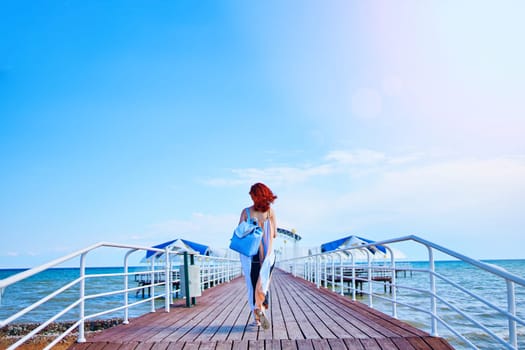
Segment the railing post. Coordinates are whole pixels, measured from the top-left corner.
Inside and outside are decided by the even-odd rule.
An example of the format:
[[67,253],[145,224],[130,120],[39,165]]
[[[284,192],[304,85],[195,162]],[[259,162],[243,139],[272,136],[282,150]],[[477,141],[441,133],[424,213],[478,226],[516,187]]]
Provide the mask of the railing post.
[[[506,280],[507,288],[507,294],[508,312],[514,316],[516,316],[516,312],[515,291],[514,282]],[[518,349],[517,338],[517,332],[516,321],[509,317],[508,321],[509,327],[509,343],[516,349]]]
[[320,268],[321,270],[320,264],[321,266],[320,260],[320,256],[316,256],[315,261],[315,276],[316,284],[317,288],[320,288],[320,275],[321,273]]
[[221,267],[221,280],[220,282],[221,284],[225,282],[226,280],[226,264],[225,266],[224,261],[223,261],[220,263]]
[[350,252],[351,256],[352,272],[352,300],[355,301],[356,301],[356,285],[355,280],[356,278],[355,263],[353,252]]
[[332,291],[335,292],[335,259],[333,255],[330,255],[331,259],[331,272],[332,282],[331,280],[332,286]]
[[125,289],[124,298],[124,317],[123,324],[129,324],[129,311],[128,307],[129,301],[128,302],[129,294],[128,290],[129,288],[129,281],[128,283],[129,275],[128,277],[129,269],[129,264],[128,259],[130,254],[136,251],[136,249],[134,249],[127,252],[124,259],[124,291]]
[[309,270],[310,258],[306,258],[304,262],[304,276],[305,280],[310,281],[311,281],[310,276]]
[[343,297],[344,295],[344,274],[343,259],[343,255],[340,253],[338,253],[340,264],[340,269],[339,274],[340,272],[340,293]]
[[311,257],[308,262],[309,274],[309,281],[312,283],[316,282],[315,281],[314,272],[315,274],[315,257]]
[[326,288],[328,288],[327,283],[328,285],[328,266],[328,256],[323,256],[322,255],[321,260],[323,263],[323,272],[324,286]]
[[85,317],[85,279],[86,253],[82,253],[80,259],[80,275],[81,279],[80,284],[80,294],[79,317],[80,323],[78,327],[78,335],[77,342],[82,343],[86,342],[84,331]]
[[171,279],[170,258],[170,251],[168,247],[166,247],[164,252],[165,256],[165,312],[170,312],[170,305],[172,292],[171,291],[172,286]]
[[232,275],[231,266],[230,260],[226,260],[226,279],[229,283],[232,279]]
[[389,249],[391,257],[391,266],[392,270],[391,275],[391,279],[392,297],[393,301],[392,308],[392,314],[394,318],[397,318],[397,293],[396,288],[397,290],[396,283],[396,270],[395,259],[394,255],[393,250],[387,247]]
[[152,258],[150,265],[151,270],[150,273],[151,282],[150,285],[150,293],[151,301],[150,308],[150,312],[155,312],[155,290],[154,286],[155,282],[155,272],[154,263],[156,258],[155,254]]
[[207,280],[208,288],[211,288],[211,286],[213,275],[211,261],[212,260],[208,258],[207,261],[207,271],[206,269]]
[[200,257],[199,257],[200,275],[200,286],[201,292],[204,291],[205,277],[205,270],[204,266],[205,260],[202,256]]
[[309,280],[310,282],[314,283],[315,279],[314,275],[315,271],[315,257],[311,257],[313,258],[309,259],[309,266],[308,264],[309,272]]
[[435,270],[435,264],[434,260],[433,251],[431,247],[427,246],[429,257],[430,280],[431,300],[431,326],[432,336],[438,336],[437,323],[437,308],[436,293]]
[[368,280],[368,284],[369,296],[368,294],[369,300],[369,307],[373,308],[373,299],[372,295],[373,291],[372,280],[372,270],[370,254],[372,254],[367,250],[369,249],[366,249],[367,255],[367,260],[368,268],[367,266],[368,274],[367,278]]
[[303,263],[303,267],[304,271],[303,273],[304,277],[305,280],[310,281],[309,270],[309,262],[310,258],[306,258]]

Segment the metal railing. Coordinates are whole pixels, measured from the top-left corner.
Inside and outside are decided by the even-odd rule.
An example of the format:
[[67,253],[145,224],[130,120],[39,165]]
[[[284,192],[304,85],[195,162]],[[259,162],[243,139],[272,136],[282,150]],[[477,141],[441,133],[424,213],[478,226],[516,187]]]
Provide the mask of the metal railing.
[[[101,242],[47,263],[0,280],[0,308],[2,298],[9,294],[9,287],[22,282],[39,273],[61,265],[79,257],[79,277],[69,282],[33,303],[25,307],[0,321],[0,328],[14,323],[23,316],[29,316],[42,305],[57,299],[64,293],[71,292],[78,292],[78,297],[39,325],[10,346],[9,350],[16,348],[38,334],[48,326],[65,315],[70,315],[73,311],[78,313],[76,319],[71,326],[47,345],[45,349],[51,348],[78,328],[77,342],[85,342],[85,322],[118,312],[123,312],[123,323],[129,323],[129,310],[141,304],[150,303],[149,311],[154,312],[156,308],[155,301],[164,299],[164,312],[170,312],[170,305],[173,301],[173,295],[181,291],[174,287],[180,285],[179,281],[173,279],[175,267],[172,262],[177,253],[166,249]],[[240,263],[238,259],[229,259],[216,257],[195,255],[194,259],[196,264],[200,266],[200,286],[201,290],[229,281],[241,274]],[[122,273],[86,274],[87,261],[88,255],[102,248],[108,248],[124,251],[123,258]],[[154,251],[156,256],[162,255],[162,259],[151,258],[149,264],[149,270],[136,272],[129,272],[129,259],[132,254],[139,252],[145,253],[147,251]],[[108,309],[100,309],[93,313],[86,315],[86,303],[118,295],[122,296],[121,302]],[[90,287],[90,282],[95,279],[121,279],[121,289],[101,292],[99,289]],[[148,276],[150,283],[130,288],[129,283],[130,276],[141,275]],[[150,290],[149,297],[130,303],[130,293],[137,292],[146,288]],[[88,294],[88,289],[93,292]]]
[[[433,336],[438,336],[438,328],[442,325],[449,333],[449,341],[459,347],[478,349],[489,342],[491,348],[517,349],[525,344],[518,341],[517,325],[525,326],[524,314],[518,315],[516,305],[516,287],[525,288],[525,279],[511,273],[500,267],[473,259],[416,236],[411,235],[349,248],[280,261],[276,264],[282,269],[316,284],[318,288],[325,287],[343,295],[350,295],[352,299],[368,303],[370,307],[377,308],[374,302],[381,303],[381,311],[389,313],[395,318],[399,318],[399,306],[409,311],[410,316],[417,312],[430,317],[428,327]],[[454,281],[454,277],[436,270],[435,251],[444,256],[443,260],[452,259],[467,264],[474,274],[479,273],[487,274],[485,281],[492,285],[463,286],[463,281]],[[391,249],[397,244],[415,244],[427,250],[428,259],[424,264],[428,268],[414,268],[412,263],[404,263],[396,265],[395,249]],[[473,327],[483,334],[483,340],[469,339],[470,335],[462,334],[460,327]],[[373,248],[379,245],[385,247],[388,252],[385,259],[378,262],[368,248]],[[397,276],[400,272],[426,276],[418,285]],[[460,295],[473,301],[463,306],[454,299]],[[491,325],[497,317],[506,321],[502,323],[505,333],[501,332],[501,324],[496,328]],[[503,303],[494,301],[494,297],[500,292],[507,296]],[[478,317],[482,306],[491,317]],[[491,290],[490,297],[479,295],[479,290]],[[426,306],[421,304],[421,300],[425,300]],[[405,321],[410,321],[410,317],[405,317]],[[523,334],[523,327],[519,333]],[[439,293],[436,286],[440,287]]]

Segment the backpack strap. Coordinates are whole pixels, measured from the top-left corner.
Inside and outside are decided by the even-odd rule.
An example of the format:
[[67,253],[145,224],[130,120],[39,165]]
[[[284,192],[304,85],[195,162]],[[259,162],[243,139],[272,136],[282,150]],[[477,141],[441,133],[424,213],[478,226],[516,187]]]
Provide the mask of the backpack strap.
[[246,210],[247,215],[247,219],[246,221],[250,222],[251,218],[250,217],[250,212],[249,208],[244,209]]

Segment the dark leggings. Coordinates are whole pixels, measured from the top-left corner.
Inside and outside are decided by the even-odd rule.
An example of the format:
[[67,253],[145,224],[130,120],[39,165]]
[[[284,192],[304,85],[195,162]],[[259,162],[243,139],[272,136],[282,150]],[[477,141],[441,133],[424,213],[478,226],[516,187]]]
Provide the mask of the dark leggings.
[[[255,293],[256,287],[260,272],[262,263],[260,260],[259,254],[255,254],[252,258],[251,267],[251,271],[250,276],[253,289],[254,293],[253,294],[253,302],[255,305]],[[269,291],[268,291],[265,297],[265,301],[263,303],[267,309],[268,307],[268,299]],[[274,266],[272,265],[270,269],[270,276],[271,274]]]

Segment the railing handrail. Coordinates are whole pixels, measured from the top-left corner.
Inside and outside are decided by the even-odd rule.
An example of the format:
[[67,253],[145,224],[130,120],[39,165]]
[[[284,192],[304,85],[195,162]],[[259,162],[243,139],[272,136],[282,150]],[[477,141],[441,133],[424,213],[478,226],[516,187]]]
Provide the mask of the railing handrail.
[[160,252],[164,252],[164,249],[132,245],[120,244],[102,241],[82,249],[69,254],[33,268],[25,270],[21,272],[1,280],[0,281],[0,290],[12,284],[37,274],[48,269],[56,266],[77,257],[101,247],[109,247],[129,249],[146,250]]
[[[342,296],[345,289],[352,291],[352,299],[356,301],[356,280],[369,284],[366,292],[361,286],[361,293],[368,295],[368,305],[374,308],[372,300],[374,296],[392,303],[392,316],[397,318],[396,304],[400,304],[418,310],[416,306],[401,302],[397,297],[396,290],[405,288],[417,290],[396,282],[397,262],[394,256],[394,252],[388,245],[409,242],[419,244],[427,248],[427,260],[417,262],[428,262],[428,269],[421,269],[403,268],[407,270],[428,273],[430,285],[422,292],[430,297],[430,306],[427,312],[431,317],[430,324],[432,336],[438,336],[437,326],[438,322],[471,347],[478,349],[472,342],[460,334],[453,328],[457,325],[450,324],[441,317],[436,306],[438,300],[446,305],[451,310],[459,314],[471,323],[472,327],[476,327],[509,349],[518,349],[516,324],[525,324],[525,320],[516,315],[515,284],[525,288],[525,278],[519,276],[508,271],[501,267],[474,259],[414,235],[400,237],[324,252],[279,261],[278,264],[287,264],[286,270],[315,283],[319,287],[324,283],[325,288],[331,282],[334,293],[336,285],[340,285],[340,292]],[[434,252],[439,252],[450,258],[454,258],[493,276],[501,278],[502,289],[506,289],[507,297],[507,311],[498,306],[486,296],[479,295],[464,288],[436,271]],[[455,288],[497,312],[508,323],[505,327],[509,338],[505,339],[471,317],[468,312],[451,306],[441,295],[437,294],[436,283],[436,277],[448,286]],[[390,252],[391,290],[391,298],[382,297],[372,289],[372,277],[376,267],[382,268],[384,266],[375,264],[370,259],[372,254],[368,247],[383,246]],[[356,250],[366,253],[367,261],[356,265],[354,258]],[[356,269],[359,265],[368,271],[366,279],[359,278],[356,273]],[[350,277],[352,285],[344,286],[344,279]],[[342,263],[344,257],[351,260],[350,265]],[[339,266],[335,266],[335,256],[339,257]],[[351,276],[348,271],[344,267],[352,267]],[[330,268],[328,261],[332,264]]]
[[[394,243],[398,243],[406,241],[414,241],[433,248],[441,252],[471,264],[486,271],[497,275],[505,279],[516,283],[525,287],[525,279],[493,265],[469,257],[414,235],[409,235],[396,238],[378,241],[371,243],[360,245],[356,247],[348,247],[327,252],[323,252],[310,255],[307,257],[313,257],[338,253],[343,253],[349,250],[357,250],[369,247]],[[298,259],[303,259],[306,257],[298,257],[283,260],[280,262],[292,261]]]
[[397,243],[402,241],[411,240],[418,242],[426,246],[429,246],[441,252],[454,257],[458,259],[471,264],[486,271],[497,275],[505,279],[516,283],[525,286],[525,279],[520,277],[505,270],[501,268],[469,257],[419,237],[415,235],[408,235],[410,236],[402,237],[396,239],[380,241],[375,244],[384,244],[393,243]]
[[[79,297],[70,304],[49,318],[36,328],[11,345],[8,349],[13,349],[22,344],[42,330],[46,325],[62,316],[75,307],[79,306],[79,315],[75,325],[57,336],[45,349],[49,349],[72,330],[78,326],[78,342],[85,341],[83,328],[85,320],[121,310],[125,311],[123,323],[128,323],[128,310],[132,307],[150,301],[151,305],[150,312],[155,310],[155,299],[165,297],[165,311],[169,312],[173,294],[178,290],[174,289],[171,278],[175,266],[169,256],[181,254],[165,248],[164,249],[135,245],[123,244],[108,242],[99,242],[41,265],[18,273],[0,280],[0,291],[3,292],[5,288],[75,258],[79,257],[80,277],[77,278],[19,311],[0,321],[0,327],[10,324],[22,316],[26,315],[39,306],[54,299],[57,295],[71,288],[75,285],[80,285]],[[237,259],[191,254],[198,260],[214,270],[201,269],[200,284],[201,291],[205,288],[205,283],[210,287],[230,280],[240,274],[240,261]],[[86,256],[96,249],[104,247],[126,249],[122,266],[124,273],[116,273],[86,274]],[[166,277],[163,281],[152,283],[145,287],[129,288],[128,283],[129,278],[133,273],[128,272],[128,259],[131,253],[150,251],[157,252],[151,256],[151,261],[147,264],[149,269],[146,273],[152,274],[163,273]],[[85,285],[91,278],[108,278],[124,276],[123,282],[124,288],[107,292],[92,294],[86,294]],[[119,294],[124,294],[124,301],[122,306],[111,308],[89,315],[85,315],[84,303],[89,300]],[[133,291],[150,287],[152,292],[147,299],[132,304],[128,304],[128,294]],[[158,253],[167,254],[164,262],[155,261],[155,257]],[[213,281],[204,282],[203,273],[213,276]],[[155,293],[155,287],[165,285],[164,291],[160,293]]]

